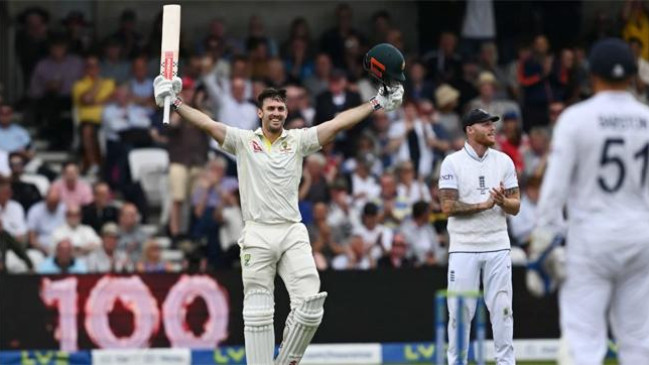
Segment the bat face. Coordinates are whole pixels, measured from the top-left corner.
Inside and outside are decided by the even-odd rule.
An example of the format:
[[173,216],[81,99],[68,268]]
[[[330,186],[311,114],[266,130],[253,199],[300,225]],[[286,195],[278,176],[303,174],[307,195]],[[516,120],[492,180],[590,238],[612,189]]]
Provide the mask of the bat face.
[[162,41],[161,44],[161,65],[160,74],[167,79],[171,79],[177,75],[178,63],[179,43],[180,27],[181,9],[180,5],[164,5],[163,10]]

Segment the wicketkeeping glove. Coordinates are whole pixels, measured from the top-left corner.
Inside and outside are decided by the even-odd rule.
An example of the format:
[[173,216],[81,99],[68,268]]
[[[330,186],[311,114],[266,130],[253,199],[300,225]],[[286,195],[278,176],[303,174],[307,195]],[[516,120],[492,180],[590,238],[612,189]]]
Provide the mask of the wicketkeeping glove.
[[537,297],[541,297],[549,294],[558,288],[558,287],[565,278],[565,250],[562,245],[563,241],[563,237],[550,231],[537,228],[532,232],[528,261],[526,279],[526,285],[529,292]]
[[160,107],[164,106],[164,100],[166,96],[170,96],[171,101],[172,105],[182,90],[182,79],[178,77],[175,77],[171,80],[169,80],[160,75],[153,80],[154,94],[156,104]]

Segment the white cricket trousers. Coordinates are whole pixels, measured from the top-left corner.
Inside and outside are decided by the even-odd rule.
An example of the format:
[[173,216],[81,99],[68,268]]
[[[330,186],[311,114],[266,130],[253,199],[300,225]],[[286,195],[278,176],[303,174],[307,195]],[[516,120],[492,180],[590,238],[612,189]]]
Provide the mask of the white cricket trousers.
[[[448,273],[448,292],[479,291],[481,277],[484,291],[484,300],[490,315],[494,340],[496,365],[515,365],[513,342],[512,282],[512,276],[510,250],[501,250],[492,252],[453,252],[449,254]],[[457,338],[457,299],[449,295],[447,302],[449,316],[448,331],[449,344],[447,356],[449,365],[457,365],[459,357],[462,364],[467,364],[468,346],[470,335],[471,321],[475,314],[477,303],[476,299],[464,299],[464,328],[463,353],[458,355]]]
[[566,338],[571,356],[575,365],[601,365],[607,351],[608,332],[606,327],[609,322],[618,347],[618,360],[621,365],[649,365],[649,243],[624,244],[613,242],[607,243],[604,249],[593,249],[593,245],[582,245],[569,239],[567,246],[566,267],[566,278],[560,289],[559,296],[562,337]]
[[252,222],[246,222],[239,243],[241,249],[240,254],[244,295],[255,290],[265,290],[274,294],[274,283],[276,274],[279,273],[288,291],[292,310],[301,303],[304,298],[318,293],[320,288],[320,281],[313,257],[307,229],[303,223],[290,223],[269,225]]

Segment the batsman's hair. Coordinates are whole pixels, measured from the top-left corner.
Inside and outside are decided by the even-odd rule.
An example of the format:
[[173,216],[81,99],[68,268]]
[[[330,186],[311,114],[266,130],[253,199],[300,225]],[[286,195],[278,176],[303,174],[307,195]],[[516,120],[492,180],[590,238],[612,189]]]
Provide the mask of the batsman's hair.
[[268,99],[280,101],[286,104],[287,100],[286,93],[286,89],[265,88],[259,95],[257,99],[258,107],[262,109],[263,103],[266,99]]

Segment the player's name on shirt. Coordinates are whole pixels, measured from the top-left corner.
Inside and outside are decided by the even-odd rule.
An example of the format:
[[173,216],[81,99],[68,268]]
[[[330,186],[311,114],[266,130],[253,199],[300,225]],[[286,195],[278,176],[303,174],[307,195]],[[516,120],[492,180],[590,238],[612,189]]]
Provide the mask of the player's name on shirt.
[[599,116],[598,118],[599,126],[606,129],[625,130],[633,129],[640,130],[644,130],[648,129],[649,124],[648,120],[640,116],[632,115],[610,115],[606,116]]

